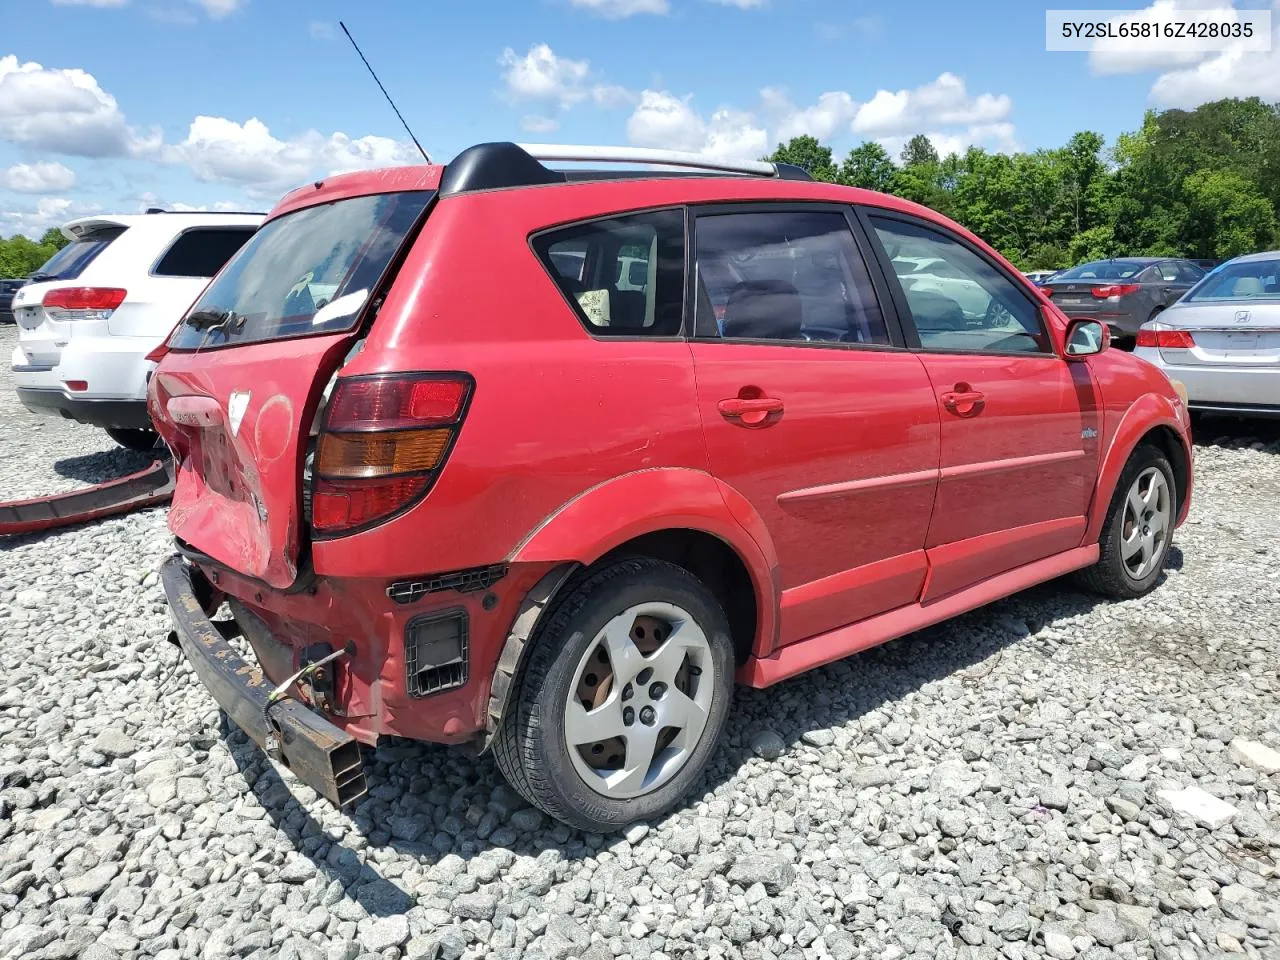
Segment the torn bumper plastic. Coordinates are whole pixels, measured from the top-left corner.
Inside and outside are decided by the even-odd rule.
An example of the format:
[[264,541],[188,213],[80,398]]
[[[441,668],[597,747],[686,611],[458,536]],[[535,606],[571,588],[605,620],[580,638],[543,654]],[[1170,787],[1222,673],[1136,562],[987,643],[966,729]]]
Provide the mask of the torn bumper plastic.
[[358,743],[349,735],[296,700],[286,696],[273,698],[273,685],[258,668],[242,658],[205,613],[192,578],[193,569],[176,555],[161,567],[161,579],[175,629],[176,639],[199,679],[219,705],[254,742],[289,769],[299,779],[338,806],[346,806],[367,792]]
[[149,467],[130,475],[87,488],[50,496],[0,503],[0,535],[24,534],[73,525],[161,504],[168,501],[172,495],[175,484],[170,460],[162,459],[153,462]]

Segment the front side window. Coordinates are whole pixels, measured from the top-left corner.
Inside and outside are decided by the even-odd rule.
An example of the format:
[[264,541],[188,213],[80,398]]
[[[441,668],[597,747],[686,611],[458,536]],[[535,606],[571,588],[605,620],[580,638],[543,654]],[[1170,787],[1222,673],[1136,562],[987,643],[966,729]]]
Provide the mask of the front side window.
[[[1035,303],[988,261],[958,241],[926,227],[894,219],[871,216],[875,231],[897,274],[923,348],[927,350],[957,350],[985,353],[1050,352]],[[897,272],[898,263],[909,257],[931,257],[931,265],[910,273]]]
[[421,215],[432,195],[428,190],[354,197],[293,211],[264,224],[236,253],[187,314],[169,343],[172,349],[195,349],[279,339],[309,334],[343,332],[355,326],[362,308]]
[[890,344],[887,329],[864,264],[844,214],[836,212],[791,210],[701,215],[696,222],[696,254],[700,305],[714,314],[714,325],[699,320],[699,331],[729,339],[739,338],[792,341]]
[[665,210],[600,220],[548,231],[534,238],[533,249],[587,330],[595,335],[666,337],[679,335],[682,326],[684,302],[684,216],[681,210]]
[[1188,261],[1179,261],[1178,265],[1179,279],[1185,283],[1195,283],[1205,275],[1205,271],[1197,265]]
[[1208,302],[1222,300],[1280,300],[1280,259],[1248,261],[1225,265],[1206,277],[1185,296],[1184,300],[1190,302]]

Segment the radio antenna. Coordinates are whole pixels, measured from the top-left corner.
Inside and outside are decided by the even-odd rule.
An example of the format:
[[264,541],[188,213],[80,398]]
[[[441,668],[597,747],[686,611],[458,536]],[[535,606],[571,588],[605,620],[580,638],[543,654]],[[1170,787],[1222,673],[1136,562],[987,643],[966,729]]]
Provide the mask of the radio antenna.
[[423,157],[425,162],[430,164],[430,158],[417,139],[387,91],[343,22],[339,20],[339,25],[361,59],[413,142]]

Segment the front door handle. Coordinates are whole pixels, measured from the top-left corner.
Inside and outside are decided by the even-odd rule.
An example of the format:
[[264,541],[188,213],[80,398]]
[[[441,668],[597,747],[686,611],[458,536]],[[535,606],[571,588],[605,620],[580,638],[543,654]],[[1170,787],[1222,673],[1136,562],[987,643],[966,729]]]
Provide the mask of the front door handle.
[[783,400],[777,398],[762,397],[758,398],[734,398],[722,400],[717,404],[722,417],[739,419],[744,425],[758,425],[764,422],[770,414],[783,412],[784,408]]
[[942,394],[941,399],[945,407],[959,416],[971,416],[980,413],[985,401],[985,395],[979,391],[970,389],[950,391]]

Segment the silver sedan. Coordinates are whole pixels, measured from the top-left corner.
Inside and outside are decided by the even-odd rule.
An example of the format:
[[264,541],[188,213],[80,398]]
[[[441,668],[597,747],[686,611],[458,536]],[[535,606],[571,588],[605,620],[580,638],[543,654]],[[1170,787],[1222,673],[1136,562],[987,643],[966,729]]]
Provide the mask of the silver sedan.
[[1171,378],[1185,384],[1190,409],[1239,415],[1280,417],[1280,250],[1238,257],[1214,269],[1174,304],[1140,328],[1134,353],[1161,368]]

